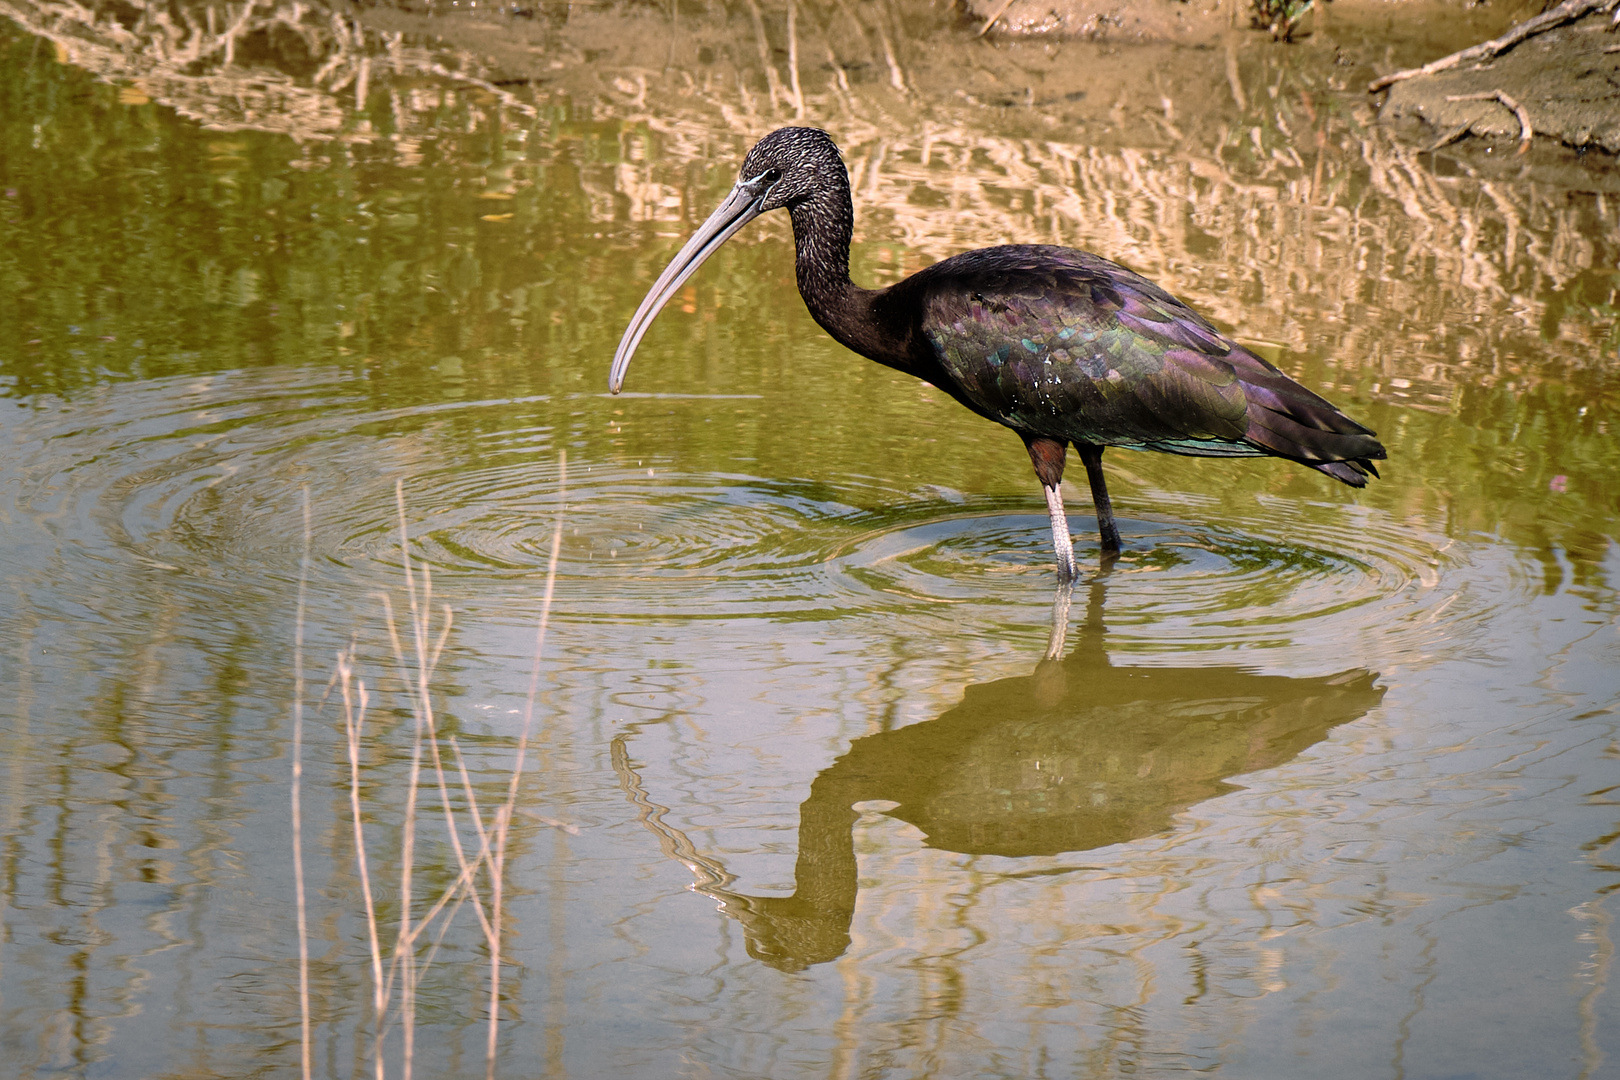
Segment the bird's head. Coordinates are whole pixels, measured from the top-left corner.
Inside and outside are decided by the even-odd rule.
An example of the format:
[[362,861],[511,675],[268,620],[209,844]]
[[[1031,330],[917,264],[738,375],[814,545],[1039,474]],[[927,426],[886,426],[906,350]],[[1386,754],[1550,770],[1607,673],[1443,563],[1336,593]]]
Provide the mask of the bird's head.
[[610,374],[610,392],[618,393],[635,350],[654,317],[697,268],[747,223],[768,210],[793,207],[841,181],[847,184],[847,173],[835,144],[827,133],[815,128],[791,127],[776,130],[759,141],[746,156],[732,192],[693,235],[658,278],[636,311],[619,344]]
[[738,189],[747,188],[759,194],[759,213],[781,208],[789,208],[834,184],[839,176],[847,176],[840,154],[830,135],[820,129],[801,127],[788,127],[776,130],[763,138],[749,151],[739,172]]

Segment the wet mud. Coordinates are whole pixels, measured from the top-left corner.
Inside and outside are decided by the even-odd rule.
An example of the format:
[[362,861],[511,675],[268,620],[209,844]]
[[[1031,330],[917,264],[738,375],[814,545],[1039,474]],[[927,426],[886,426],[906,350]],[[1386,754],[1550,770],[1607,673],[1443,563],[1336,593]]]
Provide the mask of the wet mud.
[[[1538,35],[1491,60],[1396,83],[1390,89],[1383,115],[1395,121],[1411,118],[1422,120],[1441,140],[1473,135],[1500,147],[1519,143],[1523,126],[1513,110],[1489,94],[1501,93],[1522,106],[1535,133],[1578,150],[1601,150],[1610,155],[1620,153],[1620,37],[1609,14],[1600,13]],[[1613,160],[1600,156],[1582,163],[1595,171],[1610,168]]]

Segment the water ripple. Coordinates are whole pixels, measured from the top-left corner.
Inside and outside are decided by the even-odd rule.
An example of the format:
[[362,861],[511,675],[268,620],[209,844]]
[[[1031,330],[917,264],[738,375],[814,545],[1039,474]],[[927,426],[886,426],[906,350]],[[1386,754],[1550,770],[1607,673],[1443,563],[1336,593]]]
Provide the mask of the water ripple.
[[[110,386],[98,400],[28,414],[12,435],[25,452],[6,478],[7,514],[34,519],[40,534],[63,536],[90,564],[127,565],[245,588],[279,590],[296,576],[301,543],[300,488],[314,492],[316,579],[373,590],[398,586],[400,561],[393,482],[404,477],[413,554],[465,599],[536,592],[559,511],[565,515],[559,617],[607,621],[710,618],[825,619],[874,614],[914,628],[992,634],[1002,626],[1035,624],[1055,585],[1047,524],[1034,499],[927,495],[872,478],[843,477],[832,483],[670,470],[655,463],[607,462],[577,453],[563,497],[556,446],[570,441],[553,418],[571,414],[541,399],[390,409],[374,407],[353,379],[280,372]],[[1122,501],[1125,552],[1109,573],[1111,640],[1136,651],[1308,647],[1326,655],[1352,648],[1363,658],[1412,659],[1440,646],[1465,648],[1469,630],[1532,587],[1519,561],[1496,546],[1453,543],[1427,522],[1400,520],[1372,508],[1261,496],[1236,519],[1207,497],[1148,490]],[[1092,517],[1072,514],[1082,567],[1098,566]],[[84,588],[115,587],[91,570]]]

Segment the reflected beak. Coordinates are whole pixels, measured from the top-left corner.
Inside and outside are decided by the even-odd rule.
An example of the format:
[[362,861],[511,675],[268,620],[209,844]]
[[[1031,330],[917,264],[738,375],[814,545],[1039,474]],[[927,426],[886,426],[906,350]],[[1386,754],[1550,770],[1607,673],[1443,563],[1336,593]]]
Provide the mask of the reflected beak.
[[612,393],[619,394],[632,356],[653,319],[684,282],[727,240],[761,212],[764,194],[757,185],[739,183],[722,204],[702,225],[664,270],[637,309],[620,342],[612,365],[609,388]]

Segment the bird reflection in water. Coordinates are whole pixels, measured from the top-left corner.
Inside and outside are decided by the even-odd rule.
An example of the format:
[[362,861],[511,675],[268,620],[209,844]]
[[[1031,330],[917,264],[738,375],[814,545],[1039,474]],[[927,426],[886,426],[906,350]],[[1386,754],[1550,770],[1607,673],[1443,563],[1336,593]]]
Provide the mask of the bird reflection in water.
[[[1382,701],[1377,673],[1357,669],[1314,679],[1255,674],[1241,667],[1115,667],[1105,648],[1103,577],[1089,587],[1086,617],[1068,657],[1044,659],[1032,674],[967,687],[962,702],[932,721],[864,736],[817,776],[801,808],[794,892],[791,896],[751,896],[731,889],[735,880],[718,861],[699,852],[646,792],[629,757],[627,736],[614,739],[612,757],[622,785],[664,850],[695,873],[695,886],[743,924],[750,956],[789,972],[835,959],[848,948],[858,886],[854,833],[857,804],[878,799],[898,804],[885,813],[919,828],[931,847],[970,855],[1041,856],[1092,850],[1172,829],[1177,813],[1236,788],[1226,778],[1287,763],[1338,725],[1360,718]],[[1061,647],[1062,631],[1054,628],[1054,650]]]

